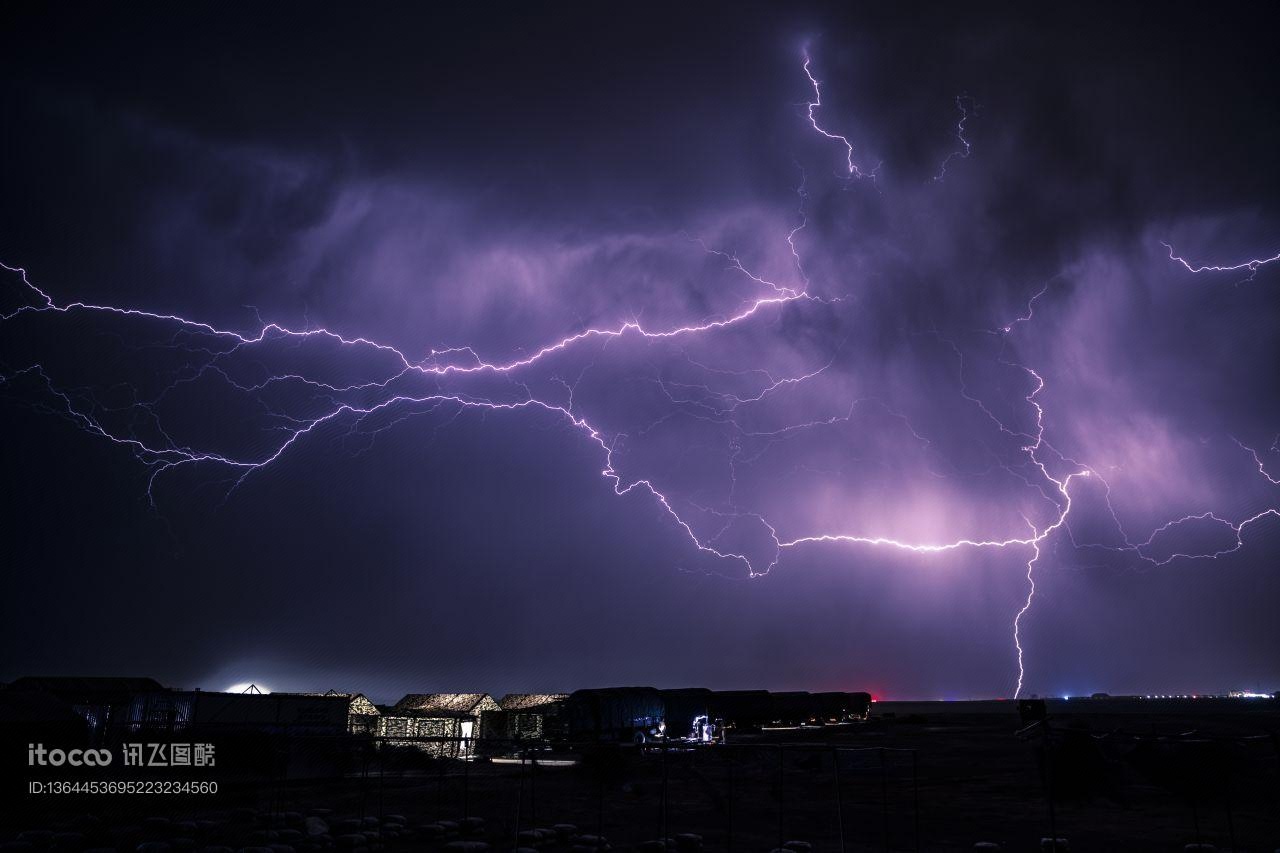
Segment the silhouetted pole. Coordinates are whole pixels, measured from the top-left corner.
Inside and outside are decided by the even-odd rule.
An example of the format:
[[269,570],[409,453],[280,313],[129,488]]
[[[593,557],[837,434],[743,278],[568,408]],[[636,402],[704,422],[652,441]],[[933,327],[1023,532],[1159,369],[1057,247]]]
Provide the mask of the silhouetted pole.
[[660,808],[660,837],[666,844],[667,832],[668,779],[667,756],[667,745],[665,737],[660,745],[661,751],[661,764],[662,782]]
[[785,842],[784,824],[785,808],[785,796],[784,749],[783,744],[779,743],[778,748],[778,847],[782,848]]
[[919,853],[920,847],[920,815],[918,781],[918,754],[914,749],[911,754],[912,758],[912,771],[913,793],[914,815],[915,849]]
[[[1271,732],[1271,739],[1273,743],[1273,752],[1276,756],[1277,770],[1280,773],[1280,732],[1274,731]],[[1280,793],[1280,786],[1276,786],[1276,790]],[[1277,808],[1280,808],[1280,803],[1277,803]]]
[[884,847],[887,852],[890,848],[889,815],[888,808],[886,750],[882,746],[879,750],[881,777],[882,809],[882,815]]
[[734,763],[732,753],[726,749],[726,756],[728,763],[728,777],[727,782],[728,792],[727,813],[726,817],[727,823],[727,853],[732,853],[733,849],[733,818],[734,796]]
[[1230,770],[1229,765],[1224,771],[1226,776],[1225,785],[1225,805],[1229,836],[1232,853],[1237,853],[1237,846],[1234,828],[1234,824],[1232,806],[1232,791]]
[[436,758],[439,771],[437,777],[437,808],[440,819],[446,818],[443,788],[444,790],[445,770],[445,764],[444,760],[445,754],[444,745],[441,741],[436,743]]
[[[530,793],[530,811],[531,825],[536,828],[537,824],[536,801],[536,770],[537,764],[535,755],[530,762],[529,771]],[[528,754],[528,750],[526,750],[526,757]]]
[[369,757],[372,751],[367,747],[361,750],[362,754],[361,791],[361,808],[360,812],[362,820],[367,814],[368,783]]
[[1058,834],[1056,828],[1056,813],[1054,797],[1052,752],[1047,718],[1044,723],[1043,748],[1045,759],[1045,785],[1049,811],[1051,836],[1052,840],[1051,847],[1056,853],[1058,846]]
[[598,824],[597,837],[603,837],[604,802],[605,798],[605,775],[606,769],[601,762],[598,768],[599,781],[598,800]]
[[842,803],[842,796],[839,761],[839,751],[837,747],[833,751],[833,773],[836,803],[836,810],[840,849],[841,853],[846,853],[846,844]]
[[513,843],[513,850],[517,849],[521,846],[519,837],[520,831],[522,798],[523,796],[524,778],[523,765],[528,758],[527,749],[522,757],[522,772],[517,775],[518,784],[514,824]]
[[462,808],[464,821],[469,817],[469,762],[466,756],[466,750],[469,744],[469,739],[464,738],[462,741],[463,749],[463,799]]

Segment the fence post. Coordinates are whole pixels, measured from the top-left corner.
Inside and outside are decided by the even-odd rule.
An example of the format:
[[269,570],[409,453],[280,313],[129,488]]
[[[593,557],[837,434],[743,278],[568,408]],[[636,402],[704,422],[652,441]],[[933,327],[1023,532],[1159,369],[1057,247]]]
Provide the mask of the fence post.
[[513,839],[513,850],[517,849],[521,846],[519,835],[520,833],[521,811],[524,783],[524,764],[528,758],[528,749],[522,754],[521,765],[521,772],[517,775],[518,783],[515,815]]
[[1225,807],[1228,827],[1229,837],[1232,853],[1237,853],[1237,845],[1234,827],[1232,804],[1232,791],[1230,765],[1229,764],[1225,772],[1226,777],[1225,790]]
[[665,845],[668,834],[668,817],[667,813],[668,803],[668,778],[667,755],[667,744],[665,736],[660,744],[661,754],[661,765],[662,781],[660,805],[660,837]]
[[833,749],[833,773],[836,803],[837,824],[840,849],[841,853],[846,853],[846,845],[842,801],[842,794],[839,763],[839,747]]
[[605,789],[606,786],[605,779],[606,768],[602,766],[597,767],[599,787],[598,794],[598,820],[597,837],[604,837],[603,829],[604,811]]
[[1196,843],[1198,846],[1203,844],[1203,842],[1198,814],[1197,799],[1193,789],[1191,796],[1191,806]]
[[726,744],[726,759],[728,762],[728,776],[727,819],[727,853],[732,853],[733,849],[733,819],[734,797],[734,763],[732,754],[728,749]]
[[912,759],[912,772],[913,794],[914,818],[915,850],[919,853],[920,849],[920,817],[919,802],[918,779],[918,752],[913,749],[911,753]]
[[884,747],[880,747],[879,752],[881,776],[882,810],[882,815],[884,848],[887,852],[890,848],[890,840],[889,817],[887,790],[887,778],[886,751]]
[[437,803],[438,819],[444,819],[448,817],[445,808],[444,788],[445,772],[445,752],[443,743],[437,742],[435,754],[436,761],[439,771],[437,775]]
[[362,820],[367,814],[368,776],[370,755],[373,750],[367,746],[361,750],[362,757],[361,780],[361,806],[360,813]]
[[785,805],[785,783],[784,760],[784,745],[779,742],[778,749],[778,847],[782,848],[786,841],[784,829]]
[[469,817],[469,767],[470,763],[466,755],[466,750],[469,745],[469,739],[464,737],[462,741],[463,749],[463,799],[462,808],[464,821]]
[[1228,800],[1226,812],[1229,840],[1232,853],[1237,853],[1237,844],[1234,827],[1233,816],[1228,793]]
[[1058,832],[1056,828],[1056,813],[1053,783],[1052,745],[1050,740],[1048,723],[1046,719],[1045,724],[1042,744],[1045,758],[1044,767],[1045,784],[1049,810],[1051,836],[1052,840],[1051,846],[1056,853],[1058,845]]

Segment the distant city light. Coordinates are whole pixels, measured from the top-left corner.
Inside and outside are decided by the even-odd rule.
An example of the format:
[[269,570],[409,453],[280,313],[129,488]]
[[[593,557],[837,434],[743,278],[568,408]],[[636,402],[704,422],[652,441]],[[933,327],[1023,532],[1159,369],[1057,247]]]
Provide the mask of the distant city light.
[[238,683],[226,688],[225,692],[230,693],[267,694],[271,692],[270,689],[256,682],[245,682],[243,683]]

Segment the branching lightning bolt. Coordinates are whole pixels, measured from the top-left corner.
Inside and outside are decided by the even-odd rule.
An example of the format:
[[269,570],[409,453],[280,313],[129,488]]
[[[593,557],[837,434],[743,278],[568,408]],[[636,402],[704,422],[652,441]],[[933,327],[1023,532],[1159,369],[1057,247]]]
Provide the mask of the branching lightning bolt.
[[811,57],[806,46],[803,51],[803,70],[813,90],[813,100],[806,102],[807,116],[809,124],[815,131],[828,139],[838,141],[843,145],[846,151],[846,174],[855,178],[874,177],[879,166],[866,173],[854,163],[854,147],[847,137],[827,130],[819,124],[815,112],[822,107],[821,86],[820,82],[814,75],[811,69]]
[[[368,426],[374,435],[405,417],[424,411],[541,412],[558,418],[601,450],[602,475],[616,494],[647,493],[702,555],[740,565],[752,577],[770,572],[786,551],[818,543],[846,544],[926,554],[943,554],[964,549],[1026,549],[1027,594],[1011,625],[1018,668],[1014,696],[1021,695],[1026,674],[1021,628],[1035,598],[1035,571],[1048,540],[1061,529],[1069,534],[1073,483],[1087,479],[1101,481],[1121,544],[1073,544],[1131,555],[1149,565],[1165,565],[1177,559],[1214,559],[1242,548],[1245,528],[1280,511],[1271,507],[1237,522],[1209,511],[1168,521],[1139,541],[1128,535],[1110,504],[1110,487],[1097,471],[1060,453],[1046,437],[1045,380],[1037,370],[1004,356],[1010,336],[1033,323],[1035,305],[1050,290],[1048,283],[1027,300],[1024,314],[988,333],[1001,340],[1001,364],[1021,372],[1027,387],[1021,399],[1034,426],[1025,429],[1005,423],[966,383],[963,348],[946,340],[958,358],[959,393],[1007,440],[1017,442],[1021,459],[1018,470],[1002,461],[1004,469],[1038,490],[1053,512],[1038,524],[1025,517],[1026,530],[995,535],[975,534],[937,541],[918,541],[873,533],[823,529],[784,536],[762,513],[738,508],[733,498],[739,466],[748,465],[773,443],[852,419],[871,407],[900,422],[908,435],[926,449],[931,440],[882,400],[858,397],[836,414],[762,430],[745,428],[736,416],[774,395],[786,393],[826,374],[835,360],[786,376],[762,369],[725,370],[686,359],[709,378],[706,382],[653,379],[667,399],[688,416],[726,428],[732,436],[730,503],[727,510],[694,506],[723,522],[714,534],[701,533],[654,478],[624,477],[614,459],[627,434],[608,435],[575,407],[575,391],[589,365],[572,382],[556,374],[548,382],[557,393],[534,392],[528,374],[536,367],[592,342],[627,338],[673,342],[703,338],[803,304],[833,301],[813,294],[795,238],[807,226],[806,185],[802,173],[798,224],[785,235],[797,281],[782,285],[751,270],[735,253],[700,245],[760,289],[731,314],[654,328],[635,320],[588,328],[552,341],[521,358],[489,361],[470,345],[437,350],[418,360],[390,344],[320,328],[294,329],[268,322],[249,332],[239,332],[175,314],[86,302],[60,303],[30,280],[25,269],[0,265],[21,279],[26,303],[0,316],[0,322],[12,323],[42,315],[100,314],[177,328],[169,343],[201,359],[191,374],[176,379],[156,397],[131,403],[156,431],[150,438],[109,425],[101,403],[86,403],[79,393],[59,386],[40,362],[0,372],[0,388],[32,380],[47,394],[46,409],[59,413],[87,432],[129,450],[150,469],[147,493],[153,502],[157,477],[185,466],[213,465],[229,471],[229,496],[255,472],[273,464],[299,443],[342,420],[354,432]],[[305,387],[324,408],[316,415],[269,409],[280,438],[255,457],[192,447],[169,437],[154,408],[179,385],[215,378],[243,394],[256,395],[277,387]],[[239,381],[225,365],[236,353],[281,342],[320,342],[389,359],[391,368],[373,380],[346,384],[322,381],[300,372],[274,373],[254,382]],[[1234,534],[1234,542],[1216,550],[1155,555],[1155,542],[1178,526],[1194,522],[1212,523]],[[747,554],[719,544],[734,522],[758,523],[772,540],[773,558],[763,566]],[[820,126],[821,89],[806,49],[802,68],[814,91],[806,113],[812,130],[845,146],[847,173],[854,177],[875,177],[855,165],[851,141]],[[1194,266],[1168,250],[1171,258],[1193,272],[1249,269],[1280,260],[1280,255],[1231,266]],[[971,112],[957,99],[962,115],[956,134],[965,148],[946,158],[937,179],[945,175],[947,161],[971,151],[963,131]],[[718,390],[711,380],[724,376],[756,384],[749,390]],[[1240,443],[1269,483],[1280,485],[1257,452]],[[477,387],[464,392],[441,384],[457,380],[474,381]],[[483,385],[489,378],[503,383],[498,390]]]
[[966,135],[966,124],[972,116],[977,115],[978,105],[968,95],[958,95],[955,99],[955,104],[961,116],[957,123],[954,135],[959,142],[961,147],[953,151],[941,162],[939,172],[932,178],[936,183],[945,180],[948,165],[955,159],[967,159],[971,154],[972,146]]
[[1233,264],[1197,265],[1176,254],[1174,248],[1168,243],[1161,241],[1161,245],[1165,247],[1170,259],[1178,263],[1191,273],[1217,272],[1238,272],[1247,270],[1250,274],[1244,281],[1252,281],[1260,268],[1280,260],[1280,253],[1268,257],[1251,259]]

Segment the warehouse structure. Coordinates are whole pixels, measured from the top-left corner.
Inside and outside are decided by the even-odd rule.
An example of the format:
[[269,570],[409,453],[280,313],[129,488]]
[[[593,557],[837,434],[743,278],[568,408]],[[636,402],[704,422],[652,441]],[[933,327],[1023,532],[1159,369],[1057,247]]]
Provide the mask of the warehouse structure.
[[448,694],[408,694],[392,707],[383,711],[377,719],[377,735],[397,746],[414,747],[434,756],[469,759],[474,755],[475,740],[480,737],[480,721],[483,713],[502,710],[497,702],[487,693]]
[[324,693],[308,693],[299,695],[335,697],[341,698],[347,701],[347,731],[352,734],[360,734],[373,735],[377,733],[378,719],[381,715],[379,708],[362,693],[338,691],[332,689]]
[[506,694],[498,703],[500,709],[482,712],[481,738],[521,742],[549,739],[561,739],[567,735],[567,720],[562,712],[569,694]]
[[[229,736],[244,741],[263,737],[307,740],[313,752],[320,739],[335,742],[351,737],[375,738],[394,747],[411,747],[430,756],[467,759],[532,745],[601,741],[628,744],[680,741],[687,743],[721,742],[732,732],[842,724],[866,718],[872,701],[867,693],[822,692],[714,691],[703,688],[659,689],[644,686],[588,689],[568,694],[508,694],[499,702],[487,693],[411,693],[391,706],[377,706],[362,693],[331,690],[324,693],[230,693],[170,689],[148,678],[57,678],[20,678],[2,689],[13,709],[60,706],[84,721],[84,735],[90,745],[109,745],[142,735]],[[490,743],[484,754],[475,749],[481,739]]]

